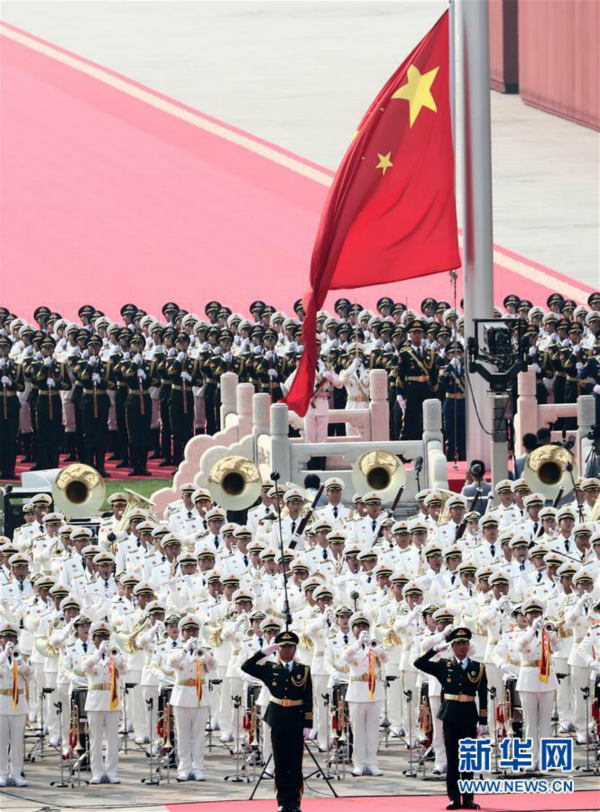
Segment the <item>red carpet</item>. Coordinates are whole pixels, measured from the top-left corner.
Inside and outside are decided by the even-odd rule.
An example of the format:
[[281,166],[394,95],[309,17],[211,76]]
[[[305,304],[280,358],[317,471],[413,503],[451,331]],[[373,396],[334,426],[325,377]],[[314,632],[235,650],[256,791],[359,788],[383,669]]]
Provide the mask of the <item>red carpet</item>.
[[[303,812],[386,812],[436,812],[444,810],[448,801],[445,795],[412,795],[404,796],[356,797],[305,799],[302,804]],[[598,808],[599,793],[591,791],[581,791],[567,795],[538,794],[516,795],[477,795],[476,800],[480,805],[483,812],[533,812],[545,810],[593,810]],[[166,808],[172,812],[274,812],[276,805],[275,800],[255,800],[251,801],[210,801],[198,803],[169,804]]]
[[[192,312],[213,296],[244,312],[251,300],[260,297],[286,310],[306,290],[309,263],[320,212],[332,173],[286,151],[215,120],[77,56],[2,23],[0,103],[2,107],[1,174],[3,304],[29,318],[34,305],[43,303],[72,318],[77,306],[88,300],[114,318],[119,306],[130,299],[156,315],[165,301],[173,299]],[[544,304],[549,292],[556,290],[581,302],[587,298],[589,288],[551,270],[496,246],[495,295],[497,303],[510,291]],[[348,294],[350,299],[371,306],[383,292],[417,307],[425,294],[453,301],[447,273]]]

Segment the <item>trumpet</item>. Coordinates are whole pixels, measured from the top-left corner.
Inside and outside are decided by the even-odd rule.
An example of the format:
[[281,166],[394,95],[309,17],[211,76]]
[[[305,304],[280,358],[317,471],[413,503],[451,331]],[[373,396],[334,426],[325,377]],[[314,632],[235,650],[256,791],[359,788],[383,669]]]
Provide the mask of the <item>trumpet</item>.
[[15,660],[20,659],[20,653],[16,647],[14,643],[8,642],[5,647],[6,656]]

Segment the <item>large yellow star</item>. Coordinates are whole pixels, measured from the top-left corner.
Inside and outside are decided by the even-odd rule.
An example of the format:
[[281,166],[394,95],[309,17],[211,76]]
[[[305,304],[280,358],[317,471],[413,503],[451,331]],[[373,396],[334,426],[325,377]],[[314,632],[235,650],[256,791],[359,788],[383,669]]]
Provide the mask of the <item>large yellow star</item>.
[[408,80],[406,84],[401,87],[392,95],[391,99],[404,99],[409,102],[410,122],[410,127],[412,127],[419,114],[422,107],[426,107],[434,112],[437,112],[436,104],[431,92],[431,87],[439,69],[439,66],[423,75],[416,66],[412,65],[408,68],[407,76]]
[[375,168],[383,170],[382,171],[383,176],[389,168],[393,166],[391,159],[391,151],[384,155],[377,153],[379,161]]

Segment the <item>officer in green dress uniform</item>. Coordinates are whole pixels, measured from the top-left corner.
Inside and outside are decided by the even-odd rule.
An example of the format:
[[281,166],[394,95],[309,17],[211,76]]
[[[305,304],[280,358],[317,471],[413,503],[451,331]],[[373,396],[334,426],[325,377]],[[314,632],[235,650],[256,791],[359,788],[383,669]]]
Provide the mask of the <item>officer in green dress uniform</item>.
[[32,370],[32,381],[37,390],[37,396],[35,409],[36,415],[37,443],[37,469],[57,468],[59,461],[59,450],[62,434],[62,403],[60,395],[60,391],[68,391],[71,387],[65,365],[56,361],[53,357],[55,342],[51,337],[47,336],[40,342],[40,347],[42,358],[34,362]]
[[[313,698],[310,668],[295,661],[294,657],[299,640],[298,636],[293,632],[287,630],[275,636],[275,644],[257,652],[240,666],[242,671],[262,681],[268,687],[271,697],[263,720],[270,726],[277,798],[280,812],[299,812],[303,783],[302,768],[303,742],[313,725]],[[278,652],[278,660],[266,659],[274,652]]]
[[0,479],[14,479],[17,448],[17,439],[19,423],[20,402],[17,393],[23,392],[25,387],[21,365],[16,363],[8,357],[11,346],[10,340],[5,336],[0,336]]
[[[469,658],[468,654],[472,633],[467,627],[459,627],[450,631],[447,637],[447,642],[438,644],[414,661],[414,667],[437,678],[442,688],[441,704],[438,718],[443,721],[444,741],[447,759],[447,792],[450,802],[446,809],[478,809],[479,805],[475,803],[471,794],[462,794],[462,803],[458,785],[459,775],[459,741],[464,738],[476,738],[478,731],[478,721],[483,733],[487,725],[487,679],[484,665]],[[453,654],[452,658],[433,661],[435,654],[452,646]],[[462,779],[472,779],[472,773],[462,773]]]
[[173,441],[173,464],[177,466],[182,461],[186,443],[192,438],[194,431],[194,401],[193,386],[202,386],[203,381],[198,360],[190,358],[187,354],[189,346],[189,337],[187,333],[181,332],[176,336],[175,349],[177,354],[166,361],[165,378],[169,385],[168,403],[169,407],[169,421],[172,429]]
[[147,463],[152,412],[151,400],[149,390],[150,386],[159,386],[160,382],[157,374],[156,361],[144,361],[143,354],[145,340],[140,334],[134,334],[131,338],[131,359],[122,362],[120,369],[120,377],[127,386],[127,393],[125,408],[129,445],[129,454],[131,466],[130,475],[148,476]]
[[105,457],[108,435],[108,414],[110,406],[108,390],[115,388],[115,380],[111,362],[102,360],[100,353],[103,341],[99,335],[91,335],[88,341],[88,356],[77,365],[75,373],[82,392],[80,404],[84,442],[84,462],[94,467],[104,477],[108,476],[105,470]]
[[442,409],[444,434],[447,442],[447,460],[466,459],[465,389],[465,373],[464,350],[460,342],[454,342],[447,345],[446,350],[447,364],[440,369],[439,376],[440,391],[444,394]]
[[398,361],[397,384],[398,395],[401,400],[400,404],[404,412],[402,439],[407,440],[422,439],[423,423],[422,408],[424,400],[435,397],[438,390],[438,374],[435,351],[422,345],[425,325],[422,320],[414,320],[408,328],[410,343],[405,345],[400,351]]
[[132,335],[129,329],[125,327],[120,330],[118,338],[121,357],[113,359],[113,370],[116,384],[115,405],[115,414],[117,426],[117,434],[118,438],[116,455],[120,460],[116,468],[126,468],[129,464],[129,445],[125,407],[128,391],[128,387],[122,375],[124,364],[130,360],[131,354],[130,340]]
[[257,392],[268,393],[274,403],[280,400],[283,396],[281,388],[281,383],[284,378],[284,363],[282,358],[274,352],[277,339],[277,333],[271,329],[266,329],[262,335],[263,354],[254,354],[252,365],[253,369],[251,373]]

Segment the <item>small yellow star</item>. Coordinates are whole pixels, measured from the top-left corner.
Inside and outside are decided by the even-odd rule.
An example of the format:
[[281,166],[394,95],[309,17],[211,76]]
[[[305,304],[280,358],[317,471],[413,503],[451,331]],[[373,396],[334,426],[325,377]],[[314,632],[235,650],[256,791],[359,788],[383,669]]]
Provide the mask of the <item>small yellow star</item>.
[[409,102],[410,116],[410,127],[412,127],[419,114],[422,107],[426,107],[434,112],[437,112],[437,107],[434,99],[431,93],[431,87],[439,69],[439,66],[423,75],[416,66],[412,65],[408,68],[407,76],[408,82],[401,87],[392,95],[391,99],[404,99]]
[[391,151],[384,155],[377,153],[379,161],[375,168],[383,170],[382,171],[383,176],[388,169],[394,165],[391,160]]

